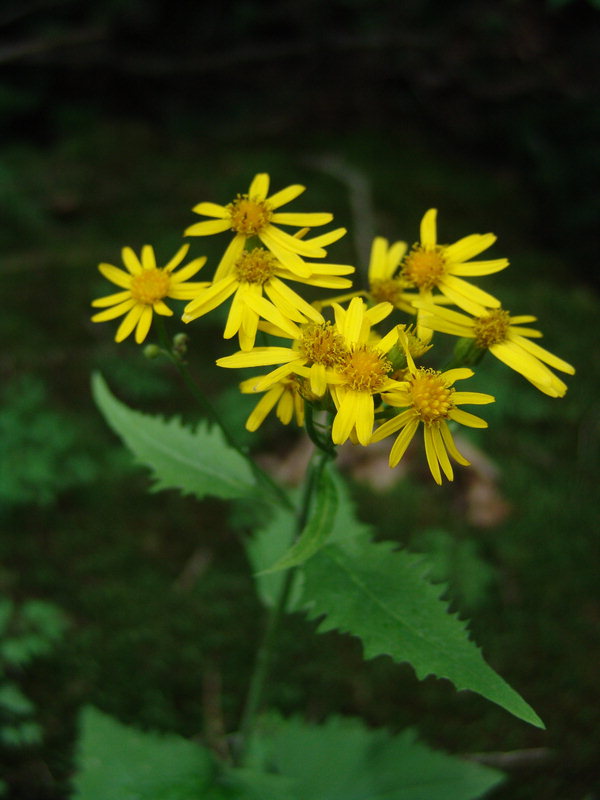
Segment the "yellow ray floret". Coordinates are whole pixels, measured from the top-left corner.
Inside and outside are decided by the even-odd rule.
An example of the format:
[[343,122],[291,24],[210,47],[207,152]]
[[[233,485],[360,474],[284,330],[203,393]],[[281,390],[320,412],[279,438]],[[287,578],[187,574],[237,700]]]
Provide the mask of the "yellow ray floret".
[[[220,278],[215,278],[212,284],[205,288],[185,307],[183,322],[189,322],[209,312],[233,296],[223,337],[231,338],[237,334],[242,351],[250,351],[254,345],[260,319],[266,320],[283,331],[292,338],[297,338],[300,332],[297,325],[311,321],[319,324],[325,321],[317,310],[286,284],[285,280],[299,280],[298,276],[289,272],[271,252],[260,246],[251,250],[244,250],[230,269]],[[310,277],[301,278],[301,282],[319,286],[329,285],[350,286],[352,281],[340,276],[353,272],[354,268],[348,265],[309,264]]]
[[92,322],[102,322],[125,316],[116,331],[115,340],[120,343],[135,330],[135,339],[138,344],[145,340],[151,325],[153,313],[166,316],[173,315],[172,311],[165,302],[165,298],[188,300],[195,296],[209,282],[187,283],[188,279],[197,273],[206,261],[205,257],[195,259],[182,268],[176,270],[187,254],[190,245],[182,246],[164,267],[158,267],[154,251],[150,245],[143,245],[140,259],[130,247],[122,248],[122,259],[127,271],[106,263],[101,263],[98,267],[103,276],[116,285],[121,287],[122,291],[96,299],[92,303],[93,307],[106,309],[92,316]]
[[536,317],[528,315],[511,316],[509,312],[501,308],[493,309],[479,308],[477,313],[471,317],[456,311],[422,303],[419,312],[425,324],[434,330],[465,338],[472,338],[478,347],[489,350],[495,357],[522,375],[538,389],[549,396],[556,397],[563,397],[568,387],[549,367],[571,375],[575,373],[574,367],[530,340],[543,336],[538,330],[527,327],[529,323],[536,322]]
[[442,472],[448,480],[453,480],[454,475],[450,457],[463,466],[469,464],[456,447],[447,422],[452,421],[471,427],[484,428],[488,426],[484,420],[457,407],[464,404],[486,404],[494,401],[494,397],[484,393],[455,391],[454,382],[473,376],[472,370],[465,368],[452,369],[444,372],[416,367],[409,351],[405,333],[400,329],[399,338],[405,350],[408,367],[408,376],[399,387],[382,394],[382,399],[390,406],[407,409],[382,424],[372,436],[371,442],[379,441],[392,434],[399,433],[390,451],[389,462],[391,467],[396,466],[404,455],[418,428],[422,423],[426,456],[431,473],[436,483],[442,484]]
[[450,245],[438,245],[436,221],[437,209],[429,209],[422,219],[420,229],[420,242],[414,245],[403,261],[401,275],[408,285],[417,288],[423,299],[431,299],[433,291],[437,290],[459,307],[471,312],[481,306],[496,308],[501,304],[495,298],[462,278],[487,275],[503,269],[508,266],[509,261],[505,258],[481,261],[470,260],[490,247],[496,240],[496,236],[490,233],[469,235]]
[[[308,240],[293,236],[278,226],[309,227],[320,226],[329,223],[333,218],[332,214],[323,212],[312,213],[282,212],[278,210],[305,192],[305,186],[291,185],[269,196],[270,176],[261,172],[253,178],[247,193],[237,195],[235,199],[225,205],[202,201],[192,209],[195,213],[212,218],[192,225],[186,229],[184,236],[202,236],[231,231],[235,234],[219,264],[215,278],[220,278],[223,272],[239,258],[249,238],[257,237],[266,248],[273,253],[286,268],[297,275],[306,276],[310,273],[301,257],[318,258],[326,256],[325,243],[320,236]],[[331,242],[345,233],[344,229],[339,229]]]

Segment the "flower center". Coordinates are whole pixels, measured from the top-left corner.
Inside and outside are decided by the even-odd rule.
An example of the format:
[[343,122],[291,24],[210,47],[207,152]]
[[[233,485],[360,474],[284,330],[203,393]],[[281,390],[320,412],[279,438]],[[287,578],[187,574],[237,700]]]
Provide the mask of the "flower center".
[[508,332],[510,327],[510,316],[509,312],[502,309],[493,309],[484,315],[474,319],[475,342],[479,348],[488,348],[493,345],[505,341]]
[[392,365],[389,360],[367,345],[357,347],[348,354],[340,370],[347,386],[352,390],[372,393],[377,393],[385,383],[388,374],[392,369]]
[[132,278],[130,290],[134,299],[140,303],[151,305],[161,300],[168,295],[169,287],[169,275],[164,271],[155,267],[154,269],[145,270]]
[[231,225],[231,229],[239,233],[246,235],[255,235],[259,233],[269,224],[272,214],[272,210],[264,201],[252,200],[246,195],[238,195],[234,201],[230,203],[227,207],[230,217]]
[[419,368],[416,374],[410,378],[410,391],[413,407],[421,419],[426,423],[431,423],[448,417],[449,412],[453,407],[452,396],[454,389],[446,386],[439,372],[434,370]]
[[370,293],[377,302],[389,302],[397,307],[402,304],[402,293],[406,287],[403,281],[396,279],[384,279],[372,282],[370,286]]
[[402,276],[413,285],[418,287],[419,289],[427,291],[435,287],[446,272],[446,263],[441,248],[437,248],[433,250],[424,250],[421,245],[415,245],[412,250],[406,258],[402,270]]
[[299,342],[299,350],[307,359],[311,363],[321,364],[327,367],[332,367],[340,363],[348,352],[342,336],[335,331],[330,321],[323,324],[310,324],[303,327],[302,336]]
[[240,282],[244,282],[262,285],[272,277],[278,263],[277,259],[270,253],[263,248],[255,248],[252,250],[243,252],[235,264],[235,270],[237,277]]

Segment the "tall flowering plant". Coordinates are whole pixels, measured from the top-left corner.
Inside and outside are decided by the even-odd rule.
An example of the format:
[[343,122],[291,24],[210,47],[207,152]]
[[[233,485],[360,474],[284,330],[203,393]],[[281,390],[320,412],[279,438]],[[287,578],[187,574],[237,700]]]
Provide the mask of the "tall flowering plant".
[[[140,345],[155,335],[145,354],[169,357],[200,404],[205,418],[195,429],[129,409],[113,396],[102,376],[94,375],[93,390],[98,407],[140,462],[151,468],[157,489],[178,489],[201,499],[211,494],[231,502],[253,500],[261,523],[243,542],[267,617],[240,717],[217,747],[127,729],[90,708],[84,716],[81,769],[76,780],[76,798],[116,796],[198,798],[405,798],[409,784],[432,798],[477,798],[502,778],[495,771],[433,752],[408,733],[396,736],[369,731],[357,720],[333,718],[320,726],[276,716],[268,704],[270,668],[283,615],[297,611],[321,622],[318,631],[336,629],[361,639],[366,659],[385,654],[412,665],[419,679],[432,674],[489,699],[525,722],[544,727],[533,708],[486,663],[462,620],[448,612],[439,587],[429,582],[424,559],[373,537],[372,532],[356,519],[349,493],[334,461],[341,445],[367,446],[390,440],[389,465],[394,470],[422,430],[422,451],[434,482],[440,484],[470,464],[454,438],[460,427],[487,428],[485,417],[464,408],[494,403],[493,395],[469,389],[469,381],[487,351],[551,398],[562,397],[568,388],[556,372],[574,374],[572,366],[533,341],[541,336],[529,314],[512,316],[494,296],[470,281],[508,268],[507,258],[479,258],[496,242],[493,234],[470,234],[451,244],[439,244],[435,208],[424,213],[416,245],[374,238],[365,286],[353,286],[354,266],[329,261],[327,248],[346,234],[343,228],[320,232],[332,219],[331,213],[282,211],[305,191],[295,184],[271,194],[268,174],[256,174],[247,190],[224,204],[202,201],[193,210],[204,219],[187,227],[186,237],[228,235],[225,250],[211,278],[190,282],[206,264],[204,256],[185,263],[190,244],[186,244],[162,267],[148,244],[138,257],[130,247],[122,249],[123,268],[101,263],[100,272],[121,290],[95,300],[93,322],[120,320],[115,337],[117,343],[133,334]],[[228,306],[223,338],[237,338],[239,350],[217,360],[219,369],[252,369],[256,374],[239,382],[240,392],[257,397],[245,426],[255,432],[273,411],[282,424],[301,427],[314,446],[301,491],[284,486],[247,454],[192,376],[187,363],[188,336],[180,331],[170,340],[162,319],[175,313],[170,300],[187,301],[180,320],[187,326],[222,305]],[[434,367],[439,335],[458,338],[450,363]],[[301,293],[302,285],[329,290],[330,295],[311,302]],[[107,769],[107,756],[124,763],[122,770]],[[431,770],[440,778],[431,789]]]

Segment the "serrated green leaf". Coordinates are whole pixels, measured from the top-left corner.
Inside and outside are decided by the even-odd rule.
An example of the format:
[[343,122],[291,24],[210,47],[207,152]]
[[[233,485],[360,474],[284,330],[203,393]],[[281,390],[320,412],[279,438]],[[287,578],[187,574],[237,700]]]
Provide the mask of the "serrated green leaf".
[[318,630],[322,632],[335,629],[357,636],[362,640],[366,659],[386,654],[398,662],[410,662],[420,680],[430,675],[450,679],[458,689],[469,689],[496,703],[525,721],[543,728],[543,723],[533,710],[484,660],[478,648],[469,638],[465,623],[447,612],[447,604],[439,599],[444,587],[431,584],[425,577],[428,567],[426,559],[395,549],[391,542],[374,543],[358,539],[343,545],[327,545],[302,566],[305,578],[304,595],[312,617],[325,616]]
[[333,527],[338,505],[338,497],[336,485],[332,479],[329,469],[325,467],[321,473],[319,483],[316,489],[316,499],[313,510],[306,525],[298,539],[283,556],[278,559],[266,572],[274,572],[300,565],[313,556],[326,542],[333,532]]
[[110,427],[120,436],[139,462],[153,470],[154,490],[178,489],[185,494],[192,494],[201,499],[208,495],[228,499],[247,497],[256,491],[256,485],[250,464],[238,452],[227,445],[220,430],[203,423],[198,424],[195,430],[185,427],[178,418],[165,418],[147,415],[129,408],[113,396],[102,376],[96,373],[92,378],[92,390],[94,398]]
[[369,730],[358,720],[334,717],[319,725],[309,725],[298,719],[267,719],[262,730],[258,731],[257,742],[261,760],[283,776],[292,779],[292,792],[285,795],[286,800],[474,800],[500,783],[503,777],[499,772],[434,751],[416,740],[414,732],[406,731],[395,737],[386,732]]
[[74,797],[78,800],[106,800],[111,797],[120,800],[196,800],[205,796],[204,792],[212,781],[213,763],[210,754],[200,746],[174,735],[163,735],[140,731],[123,725],[93,708],[89,708],[82,714],[82,738],[79,749],[79,770],[74,781]]

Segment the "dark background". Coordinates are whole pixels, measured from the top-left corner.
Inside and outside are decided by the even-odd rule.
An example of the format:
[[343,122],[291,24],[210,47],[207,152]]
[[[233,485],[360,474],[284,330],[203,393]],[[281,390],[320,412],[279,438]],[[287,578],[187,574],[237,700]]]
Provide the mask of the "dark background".
[[[533,730],[474,696],[456,693],[442,681],[416,682],[411,670],[381,659],[364,665],[358,643],[331,634],[316,637],[303,619],[292,617],[284,639],[273,702],[286,712],[301,710],[314,720],[334,712],[360,714],[367,722],[396,730],[414,724],[429,744],[457,753],[518,751],[514,758],[495,758],[510,777],[493,799],[591,800],[598,796],[598,566],[597,522],[598,448],[598,216],[600,201],[598,68],[600,10],[594,2],[376,2],[190,2],[5,2],[0,11],[0,222],[2,315],[0,446],[2,450],[0,590],[18,604],[35,597],[53,603],[67,617],[68,633],[54,651],[25,669],[6,668],[34,703],[44,734],[40,745],[0,747],[2,769],[13,799],[67,797],[80,707],[90,703],[128,723],[194,735],[205,734],[214,711],[206,696],[219,695],[225,729],[235,726],[260,617],[243,555],[222,504],[198,504],[170,493],[146,495],[147,479],[107,431],[89,399],[89,371],[100,368],[118,397],[154,413],[182,410],[187,421],[198,417],[166,364],[144,360],[134,343],[113,344],[114,327],[89,323],[89,301],[108,290],[95,268],[99,261],[118,263],[120,247],[153,243],[164,260],[174,252],[199,200],[226,203],[260,171],[270,172],[274,190],[298,181],[308,186],[301,210],[331,210],[351,230],[334,257],[366,268],[364,253],[373,234],[414,241],[423,211],[437,206],[442,242],[490,229],[500,236],[492,257],[509,256],[512,267],[485,282],[513,313],[537,313],[548,348],[577,366],[564,400],[545,398],[500,365],[484,363],[479,390],[496,394],[488,431],[469,440],[482,457],[450,487],[433,487],[417,459],[392,487],[376,488],[388,473],[383,461],[350,454],[345,466],[361,516],[386,537],[431,554],[490,663],[531,703],[548,725],[546,733]],[[215,375],[206,358],[228,354],[216,316],[191,327],[190,363],[232,421],[241,424],[251,408],[228,373]],[[273,459],[297,444],[294,433],[270,422],[248,442]],[[193,241],[192,254],[220,254],[223,239]]]

